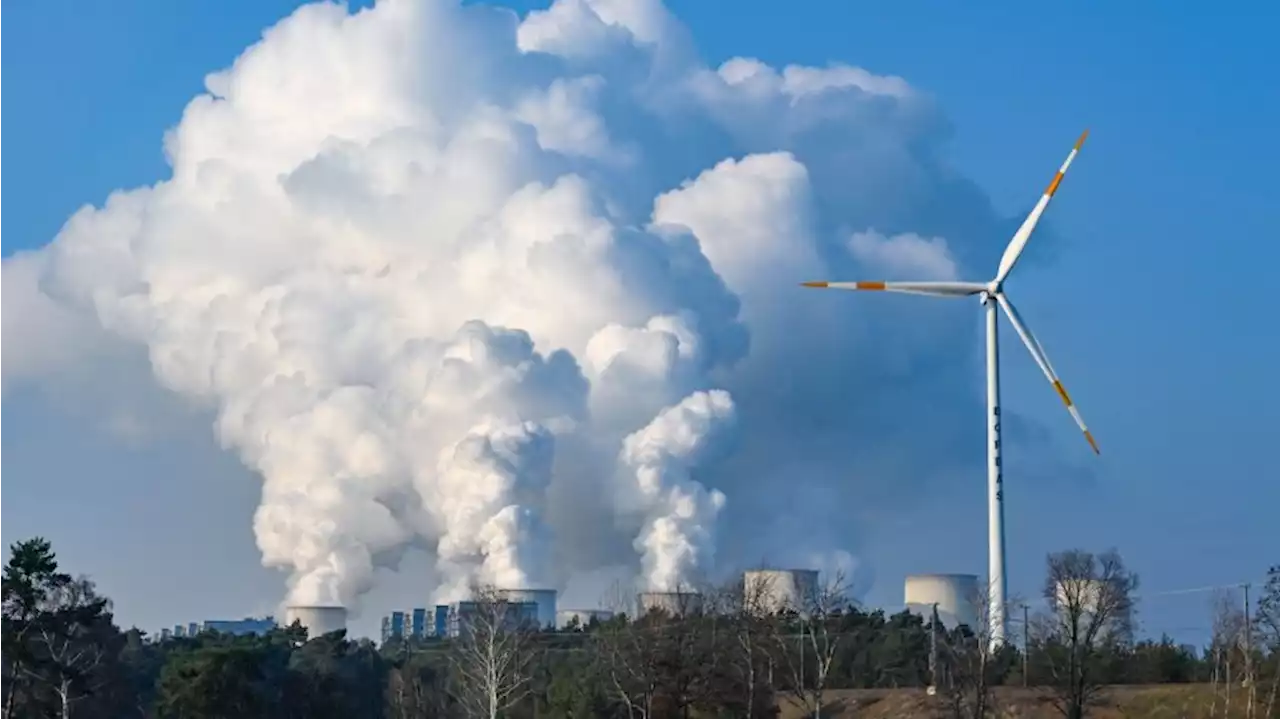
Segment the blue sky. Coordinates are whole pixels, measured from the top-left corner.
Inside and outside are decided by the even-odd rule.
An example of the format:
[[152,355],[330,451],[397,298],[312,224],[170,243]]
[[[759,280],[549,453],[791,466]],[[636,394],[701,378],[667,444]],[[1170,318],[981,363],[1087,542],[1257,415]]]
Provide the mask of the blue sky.
[[[953,159],[1008,214],[1027,209],[1083,127],[1093,134],[1050,211],[1050,223],[1064,239],[1046,260],[1026,267],[1008,287],[1039,334],[1102,444],[1097,482],[1073,497],[1069,516],[1055,516],[1054,495],[1023,494],[1009,477],[1012,589],[1033,594],[1043,551],[1068,545],[1119,546],[1152,592],[1259,578],[1280,556],[1275,512],[1280,496],[1273,446],[1280,429],[1280,390],[1273,376],[1280,360],[1273,285],[1280,254],[1280,204],[1274,199],[1280,113],[1271,42],[1280,11],[1273,3],[1241,2],[1206,14],[1201,6],[1177,3],[1057,5],[813,2],[772,3],[683,1],[671,4],[713,64],[733,55],[752,55],[772,64],[846,62],[903,78],[937,97],[954,126]],[[2,52],[10,94],[10,188],[3,228],[4,255],[47,243],[78,205],[101,202],[111,189],[149,183],[167,174],[159,140],[210,71],[224,66],[295,4],[273,0],[112,3],[95,0],[10,2]],[[65,506],[91,500],[95,490],[69,496],[51,488],[60,460],[48,459],[49,478],[37,478],[34,458],[59,446],[46,438],[64,419],[45,407],[13,414],[2,450],[11,458],[5,543],[33,530],[67,538],[70,556],[107,583],[115,568],[87,548],[94,514]],[[1067,442],[1075,431],[1022,349],[1006,343],[1005,403],[1040,420]],[[195,506],[236,507],[255,487],[238,486],[183,495],[170,488],[99,489],[101,500],[117,510],[134,506],[118,494],[145,491],[158,501],[192,502],[174,511],[187,517]],[[1147,617],[1151,630],[1201,628],[1209,622],[1202,597],[1175,602],[1152,598]],[[237,535],[233,560],[254,562],[250,538]],[[899,578],[886,579],[873,598],[895,602]],[[197,468],[166,465],[157,472],[214,474],[207,463]],[[247,534],[248,517],[221,532]],[[144,556],[118,559],[135,567],[151,560]],[[68,525],[36,529],[36,519]],[[60,495],[63,512],[49,510]]]

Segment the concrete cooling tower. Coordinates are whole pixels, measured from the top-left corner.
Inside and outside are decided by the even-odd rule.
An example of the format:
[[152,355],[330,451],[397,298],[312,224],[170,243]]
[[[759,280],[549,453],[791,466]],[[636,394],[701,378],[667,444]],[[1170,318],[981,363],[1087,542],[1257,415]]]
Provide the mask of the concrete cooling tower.
[[785,611],[804,612],[812,605],[817,595],[819,578],[817,570],[795,569],[786,570],[755,570],[745,572],[743,578],[744,608],[748,611],[764,614],[774,614]]
[[703,598],[700,594],[693,592],[644,592],[637,596],[638,615],[642,616],[651,612],[660,610],[672,616],[682,616],[701,612],[703,608]]
[[552,589],[501,589],[496,593],[509,602],[516,603],[528,602],[537,605],[537,621],[541,629],[555,628],[557,616],[557,591]]
[[610,619],[615,615],[612,611],[600,609],[566,609],[557,611],[556,620],[556,628],[564,628],[570,625],[576,619],[578,626],[585,627],[593,621],[604,622]]
[[937,604],[937,610],[941,623],[949,629],[964,623],[976,632],[980,626],[979,615],[980,602],[984,594],[978,576],[965,574],[930,574],[907,576],[905,586],[905,603],[908,610],[925,618],[926,623],[932,615],[933,605]]
[[332,632],[346,629],[347,610],[339,606],[293,606],[286,608],[285,626],[291,626],[296,620],[308,631],[308,639],[313,639]]

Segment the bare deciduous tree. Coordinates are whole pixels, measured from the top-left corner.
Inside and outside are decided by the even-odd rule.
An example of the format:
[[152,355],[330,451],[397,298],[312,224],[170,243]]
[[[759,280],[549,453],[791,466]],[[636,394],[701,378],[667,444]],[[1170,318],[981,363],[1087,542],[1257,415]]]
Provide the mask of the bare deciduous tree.
[[1006,648],[992,650],[992,633],[989,618],[990,590],[978,590],[973,597],[966,598],[975,612],[974,626],[963,626],[946,630],[938,626],[936,607],[932,619],[938,648],[934,683],[949,715],[957,719],[982,719],[995,714],[997,709],[992,688],[997,679],[998,657]]
[[1213,633],[1209,650],[1213,666],[1211,676],[1212,697],[1210,709],[1211,716],[1216,716],[1221,699],[1224,718],[1230,716],[1235,687],[1246,664],[1243,645],[1246,621],[1240,599],[1231,592],[1218,591],[1212,599]]
[[1069,550],[1048,556],[1044,595],[1050,610],[1038,617],[1034,625],[1035,649],[1051,674],[1054,706],[1068,719],[1082,719],[1087,708],[1095,702],[1102,687],[1102,661],[1108,647],[1131,642],[1133,633],[1134,595],[1138,582],[1137,576],[1127,570],[1119,554],[1113,550],[1097,555],[1080,550]]
[[655,705],[661,685],[661,633],[665,628],[659,618],[652,616],[631,620],[623,614],[608,622],[596,632],[596,644],[602,669],[607,677],[607,683],[615,697],[624,705],[629,717],[644,719],[655,716]]
[[[730,589],[688,586],[650,597],[638,596],[635,605],[619,589],[609,605],[616,613],[613,619],[603,623],[591,634],[597,658],[597,667],[611,695],[631,717],[688,716],[692,713],[732,707],[735,714],[747,708],[739,680],[739,658],[736,642],[739,636],[741,613],[735,605],[741,598]],[[639,616],[629,617],[624,613],[631,608],[638,609]],[[771,645],[765,636],[760,651]]]
[[458,605],[457,635],[454,639],[451,658],[455,681],[454,696],[468,716],[495,719],[527,697],[531,691],[534,645],[530,633],[536,620],[522,611],[523,605],[511,602],[493,587],[474,587],[471,601]]
[[723,655],[726,668],[742,693],[742,708],[748,717],[771,716],[774,705],[773,689],[771,679],[774,655],[772,641],[777,620],[772,577],[766,575],[751,581],[732,581],[717,592],[711,610],[712,614],[724,618],[725,628],[724,639],[716,646],[716,656]]
[[811,589],[801,600],[801,606],[783,621],[776,622],[771,628],[780,666],[786,671],[789,696],[792,702],[818,718],[825,704],[825,695],[832,666],[845,638],[841,633],[840,616],[850,604],[849,586],[843,574],[838,572]]
[[659,684],[657,627],[651,622],[645,622],[639,615],[642,610],[624,584],[614,583],[612,590],[604,599],[604,605],[614,613],[614,617],[603,623],[593,635],[593,644],[599,666],[613,695],[625,707],[628,717],[647,719],[653,715],[654,703]]

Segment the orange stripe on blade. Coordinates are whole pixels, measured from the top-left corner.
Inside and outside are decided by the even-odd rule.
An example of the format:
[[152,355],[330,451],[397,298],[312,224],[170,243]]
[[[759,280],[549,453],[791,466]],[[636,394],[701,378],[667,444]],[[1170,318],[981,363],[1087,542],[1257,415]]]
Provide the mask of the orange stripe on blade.
[[1060,396],[1066,406],[1070,407],[1072,406],[1072,402],[1064,387],[1060,381],[1054,381],[1053,386]]
[[856,283],[856,289],[861,290],[885,290],[886,288],[885,282],[881,281],[860,281]]
[[1077,152],[1081,149],[1087,138],[1089,134],[1089,130],[1085,129],[1075,144],[1074,148]]
[[825,281],[808,281],[801,283],[803,287],[818,288],[825,288],[829,286],[829,283]]
[[1095,453],[1100,455],[1100,451],[1098,445],[1089,431],[1085,429],[1084,434],[1086,439]]
[[1060,184],[1063,179],[1064,174],[1060,171],[1055,174],[1053,179],[1044,194],[1050,197],[1054,195]]

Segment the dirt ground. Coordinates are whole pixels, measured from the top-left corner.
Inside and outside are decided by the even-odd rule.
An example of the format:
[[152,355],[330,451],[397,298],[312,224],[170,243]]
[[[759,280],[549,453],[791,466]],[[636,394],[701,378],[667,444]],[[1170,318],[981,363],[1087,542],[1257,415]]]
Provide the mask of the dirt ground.
[[[1238,687],[1231,692],[1229,708],[1226,694],[1220,687],[1216,697],[1211,685],[1120,686],[1108,688],[1099,704],[1087,714],[1098,719],[1233,719],[1246,717],[1246,692]],[[923,689],[839,690],[829,692],[823,716],[829,719],[859,718],[864,719],[940,719],[949,716],[937,698],[927,696]],[[996,691],[997,716],[1013,719],[1047,719],[1061,716],[1054,707],[1046,690],[1002,687]],[[783,699],[781,719],[801,719],[806,713]],[[1255,707],[1254,718],[1264,719],[1263,706]],[[1280,706],[1271,715],[1280,719]],[[1265,701],[1265,693],[1259,691],[1259,699]]]

